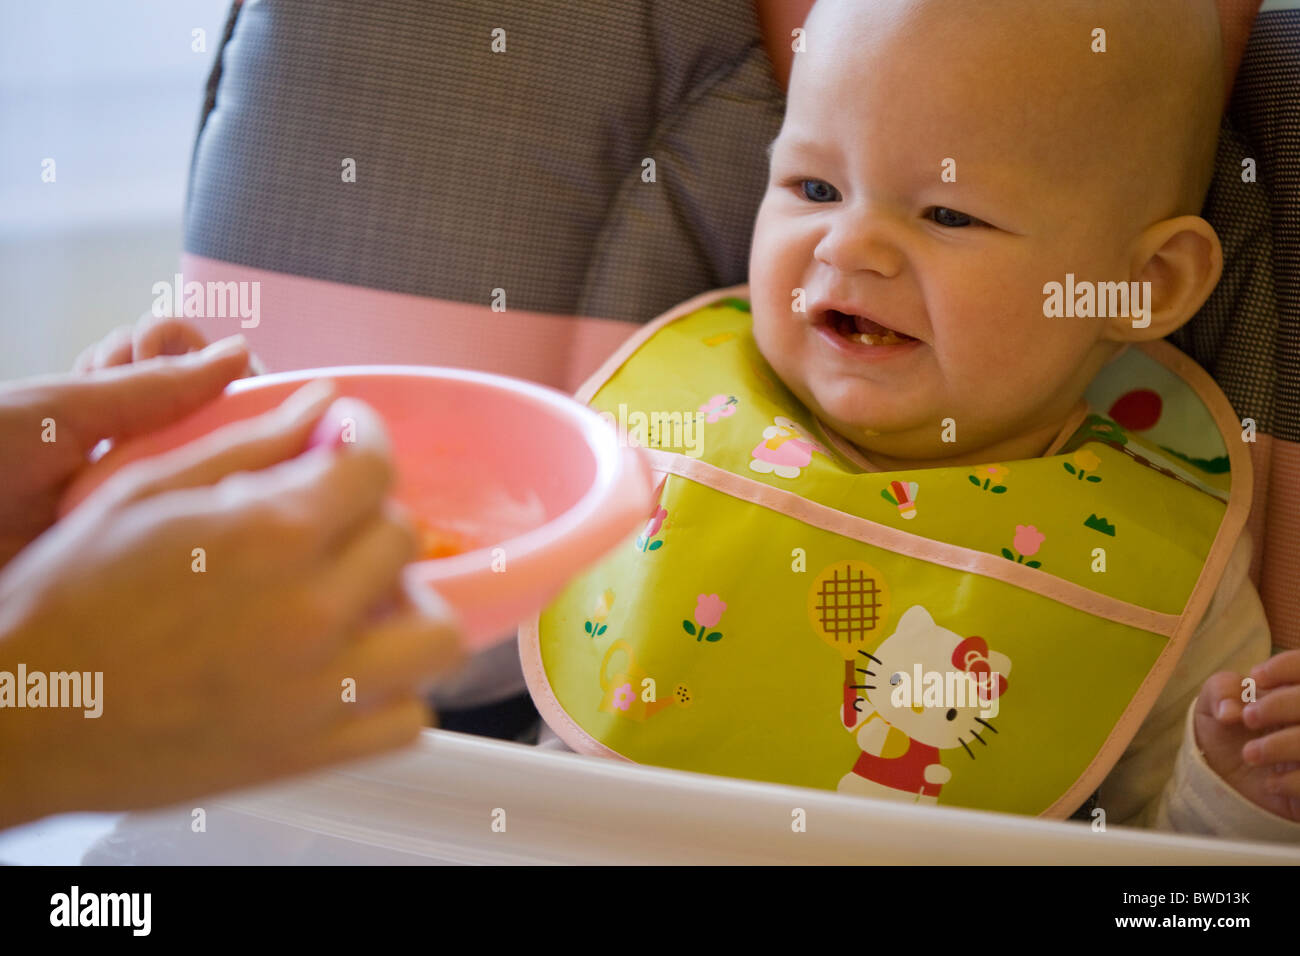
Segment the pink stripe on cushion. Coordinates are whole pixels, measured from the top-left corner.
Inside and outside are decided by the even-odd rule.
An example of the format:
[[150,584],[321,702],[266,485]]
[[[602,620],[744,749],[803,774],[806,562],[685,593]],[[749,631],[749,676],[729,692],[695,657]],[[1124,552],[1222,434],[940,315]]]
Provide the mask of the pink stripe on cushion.
[[1268,486],[1271,472],[1271,459],[1274,440],[1272,436],[1257,434],[1255,443],[1249,446],[1252,465],[1254,492],[1251,511],[1248,517],[1247,528],[1252,536],[1252,557],[1248,575],[1253,585],[1259,590],[1266,536],[1267,520],[1267,511],[1270,499]]
[[1252,511],[1251,530],[1255,536],[1255,554],[1250,577],[1256,582],[1270,627],[1273,644],[1280,648],[1300,648],[1300,590],[1295,586],[1300,577],[1300,443],[1284,441],[1271,436],[1258,435],[1255,443],[1250,445],[1260,497]]
[[192,318],[211,340],[242,331],[270,372],[345,364],[425,364],[477,369],[531,380],[571,393],[640,326],[609,319],[530,312],[514,309],[494,313],[489,306],[403,294],[252,268],[184,253],[180,263],[184,282],[260,282],[259,320],[256,327],[242,328],[239,317]]

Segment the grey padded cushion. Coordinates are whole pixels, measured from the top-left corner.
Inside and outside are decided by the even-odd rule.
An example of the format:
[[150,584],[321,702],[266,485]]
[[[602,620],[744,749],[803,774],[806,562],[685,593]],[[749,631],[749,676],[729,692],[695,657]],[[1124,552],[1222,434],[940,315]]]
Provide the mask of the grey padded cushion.
[[[1241,416],[1254,418],[1262,432],[1290,442],[1300,441],[1300,9],[1262,13],[1257,19],[1238,74],[1220,142],[1216,175],[1203,214],[1221,236],[1225,255],[1225,272],[1220,284],[1197,316],[1169,338],[1211,373]],[[1241,160],[1248,157],[1257,160],[1257,183],[1243,183]]]
[[[783,108],[749,0],[541,0],[510,4],[465,0],[314,0],[310,4],[259,0],[243,4],[224,44],[195,151],[184,243],[190,253],[282,272],[426,296],[487,304],[494,288],[505,288],[510,308],[642,321],[701,291],[746,280],[750,227],[766,184],[765,146],[778,132]],[[342,183],[341,160],[356,159],[357,182]],[[506,53],[491,52],[492,29],[506,30]],[[642,159],[656,162],[656,183],[642,182]]]

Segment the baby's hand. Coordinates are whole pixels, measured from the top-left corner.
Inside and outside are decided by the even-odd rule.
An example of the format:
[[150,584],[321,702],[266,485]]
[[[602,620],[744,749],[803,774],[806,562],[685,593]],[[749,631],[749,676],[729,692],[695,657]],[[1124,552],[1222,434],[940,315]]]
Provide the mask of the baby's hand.
[[1253,668],[1249,674],[1256,682],[1256,702],[1243,703],[1243,676],[1226,670],[1207,679],[1195,705],[1194,719],[1196,742],[1212,769],[1235,789],[1256,804],[1284,818],[1300,823],[1300,649],[1282,652]]
[[[203,349],[208,343],[204,335],[193,325],[184,319],[171,317],[159,318],[146,314],[133,326],[127,325],[119,327],[81,353],[74,364],[73,371],[81,373],[143,361],[162,355],[180,355]],[[250,353],[249,366],[243,377],[265,373],[265,369],[258,358]]]

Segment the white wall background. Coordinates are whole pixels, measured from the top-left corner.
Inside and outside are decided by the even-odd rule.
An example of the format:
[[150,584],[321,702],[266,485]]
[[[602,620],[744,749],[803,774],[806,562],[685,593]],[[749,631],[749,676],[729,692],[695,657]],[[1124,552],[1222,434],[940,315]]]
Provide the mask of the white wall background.
[[[0,0],[0,379],[66,369],[81,350],[117,325],[130,323],[150,308],[152,283],[170,278],[179,255],[184,189],[206,78],[215,60],[231,0]],[[42,183],[42,160],[56,160],[56,182]],[[206,52],[193,51],[195,28],[206,30]]]

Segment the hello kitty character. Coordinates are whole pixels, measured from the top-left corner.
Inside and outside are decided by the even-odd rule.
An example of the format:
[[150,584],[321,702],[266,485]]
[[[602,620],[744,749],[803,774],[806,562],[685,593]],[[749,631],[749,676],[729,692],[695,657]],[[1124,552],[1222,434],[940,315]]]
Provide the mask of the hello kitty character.
[[[952,772],[940,762],[940,751],[961,747],[972,758],[989,743],[983,734],[996,731],[987,716],[1006,687],[1011,661],[1006,655],[990,650],[982,636],[963,637],[936,624],[926,608],[916,604],[903,614],[895,631],[871,654],[860,650],[857,660],[847,660],[841,717],[843,726],[853,734],[862,752],[853,768],[838,782],[838,792],[935,805],[943,784],[951,780]],[[924,687],[914,686],[919,675]]]
[[811,434],[799,424],[783,416],[776,416],[773,424],[763,431],[763,441],[751,451],[750,470],[764,474],[774,474],[783,478],[798,478],[802,468],[811,463],[813,451],[828,455],[825,448],[813,438]]

